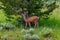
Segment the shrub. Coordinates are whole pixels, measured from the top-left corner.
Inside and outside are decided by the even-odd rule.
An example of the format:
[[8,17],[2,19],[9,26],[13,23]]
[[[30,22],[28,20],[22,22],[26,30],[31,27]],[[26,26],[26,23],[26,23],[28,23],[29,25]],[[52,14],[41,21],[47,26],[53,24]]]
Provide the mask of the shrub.
[[41,35],[45,35],[53,32],[51,28],[44,27],[40,32],[39,34]]
[[1,23],[0,26],[3,27],[3,28],[8,30],[14,28],[16,26],[8,22],[4,22],[6,23]]
[[27,40],[39,40],[39,36],[34,33],[34,29],[32,28],[26,30],[24,29],[20,32],[24,35],[22,36]]

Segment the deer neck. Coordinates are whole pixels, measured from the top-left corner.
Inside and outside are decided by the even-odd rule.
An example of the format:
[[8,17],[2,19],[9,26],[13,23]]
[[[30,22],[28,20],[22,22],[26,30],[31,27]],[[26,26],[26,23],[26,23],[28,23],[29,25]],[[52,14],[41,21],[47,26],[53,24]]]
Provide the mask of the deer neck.
[[26,16],[23,16],[24,21],[28,21],[27,20]]

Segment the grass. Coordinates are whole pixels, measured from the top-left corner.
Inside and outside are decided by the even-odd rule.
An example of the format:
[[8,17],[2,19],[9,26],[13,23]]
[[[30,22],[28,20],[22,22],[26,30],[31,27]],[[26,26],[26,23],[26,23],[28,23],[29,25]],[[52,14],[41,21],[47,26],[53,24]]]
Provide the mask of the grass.
[[[16,30],[9,30],[9,31],[4,29],[0,31],[0,40],[6,39],[11,40],[25,40],[22,33],[21,32],[22,29],[18,28],[14,29]],[[44,37],[39,34],[43,29],[44,27],[52,29],[52,35],[55,35],[51,37],[51,40],[57,40],[55,39],[60,40],[60,31],[59,27],[50,27],[44,26],[43,28],[43,26],[39,28],[34,28],[34,33],[37,35],[39,35],[39,38],[42,40],[44,40]],[[9,39],[11,35],[12,39]],[[47,30],[43,31],[44,32]]]

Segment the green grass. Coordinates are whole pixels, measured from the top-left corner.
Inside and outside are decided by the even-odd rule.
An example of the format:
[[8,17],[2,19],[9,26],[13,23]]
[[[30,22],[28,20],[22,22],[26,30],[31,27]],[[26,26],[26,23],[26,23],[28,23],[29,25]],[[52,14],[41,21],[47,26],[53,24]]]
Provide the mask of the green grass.
[[[2,31],[0,31],[0,37],[2,37],[2,39],[0,38],[0,40],[5,39],[5,38],[8,39],[11,36],[12,37],[12,40],[25,40],[22,33],[21,32],[22,29],[19,28],[16,28],[15,30],[9,30],[10,31],[4,29]],[[51,40],[56,40],[57,39],[57,40],[60,40],[60,30],[59,27],[56,26],[56,27],[54,26],[54,27],[47,27],[48,26],[40,27],[40,28],[34,28],[34,32],[36,35],[39,35],[39,36],[41,40],[44,40],[44,37],[42,35],[40,35],[40,33],[43,30],[44,27],[52,29],[52,37],[50,38]],[[6,36],[4,37],[4,36]],[[46,31],[46,30],[45,30]],[[43,31],[44,32],[44,31]],[[43,34],[43,33],[42,34]]]

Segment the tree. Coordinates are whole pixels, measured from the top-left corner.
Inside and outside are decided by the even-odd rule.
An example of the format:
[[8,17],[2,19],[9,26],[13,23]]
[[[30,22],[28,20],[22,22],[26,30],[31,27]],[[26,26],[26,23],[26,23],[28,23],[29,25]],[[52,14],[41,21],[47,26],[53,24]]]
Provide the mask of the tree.
[[2,8],[6,11],[7,15],[7,16],[13,14],[20,14],[20,8],[23,8],[25,12],[28,12],[28,15],[35,15],[40,16],[45,15],[43,14],[49,15],[50,11],[51,12],[57,7],[56,2],[57,1],[49,2],[49,0],[0,0],[0,3],[1,1],[3,6],[4,4],[4,8],[0,6],[0,8]]

